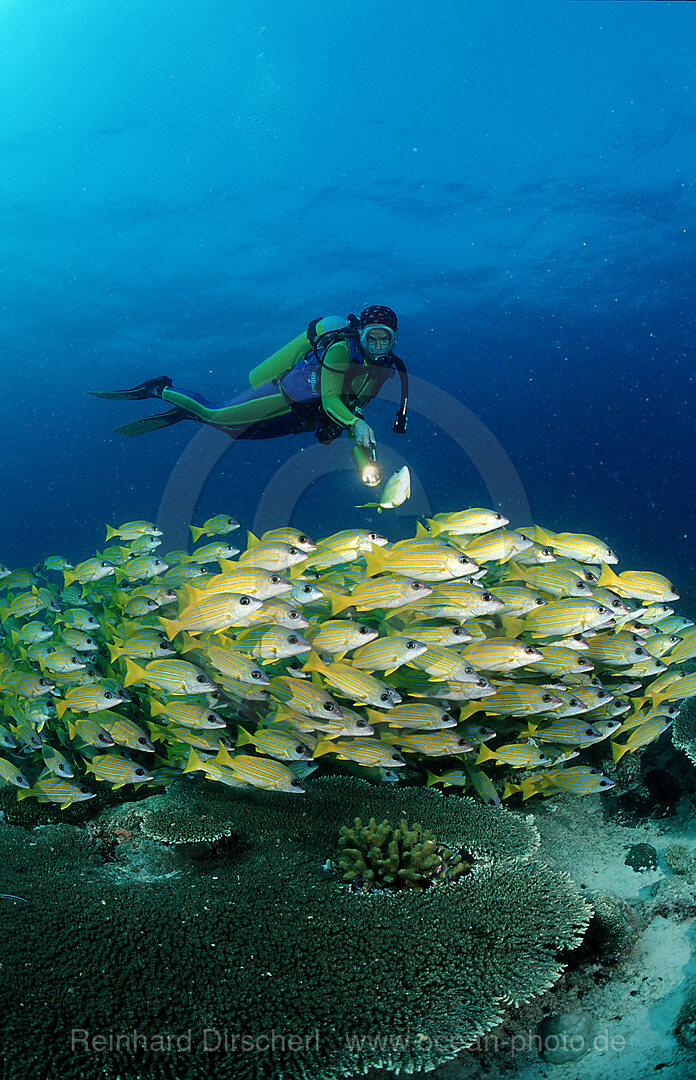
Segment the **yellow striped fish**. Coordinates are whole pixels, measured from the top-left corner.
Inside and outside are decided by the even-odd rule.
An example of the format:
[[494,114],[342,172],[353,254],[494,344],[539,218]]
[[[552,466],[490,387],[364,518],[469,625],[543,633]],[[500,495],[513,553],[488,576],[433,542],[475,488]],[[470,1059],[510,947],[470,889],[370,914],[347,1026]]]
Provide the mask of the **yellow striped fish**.
[[437,539],[426,538],[400,541],[387,547],[376,547],[365,555],[367,577],[373,577],[382,573],[390,573],[429,582],[445,581],[466,576],[478,570],[478,563],[448,543]]
[[470,508],[466,510],[452,513],[438,513],[432,518],[426,519],[430,530],[430,535],[435,537],[444,532],[453,535],[481,535],[503,527],[509,524],[509,520],[499,513],[495,511],[483,508]]
[[582,563],[595,563],[614,564],[618,562],[616,554],[602,541],[597,538],[587,534],[565,533],[553,533],[536,525],[534,532],[534,538],[538,543],[550,547],[557,553]]

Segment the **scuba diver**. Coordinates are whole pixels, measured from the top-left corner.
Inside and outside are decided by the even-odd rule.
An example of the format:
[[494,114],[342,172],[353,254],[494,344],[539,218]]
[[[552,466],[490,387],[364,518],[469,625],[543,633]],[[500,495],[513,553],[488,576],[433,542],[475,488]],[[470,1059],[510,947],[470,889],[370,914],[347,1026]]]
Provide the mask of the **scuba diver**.
[[313,320],[305,331],[250,371],[250,390],[221,405],[213,405],[195,392],[177,390],[168,376],[158,376],[128,390],[89,393],[102,398],[138,400],[158,397],[172,406],[169,410],[114,429],[118,432],[132,437],[190,419],[218,428],[233,438],[258,439],[312,431],[320,443],[329,443],[345,432],[353,439],[352,455],[364,483],[372,487],[379,483],[382,475],[376,460],[375,433],[363,419],[363,409],[397,370],[401,385],[400,407],[392,430],[404,434],[407,421],[408,379],[404,362],[392,352],[398,336],[397,315],[389,307],[374,305],[344,319],[333,316]]

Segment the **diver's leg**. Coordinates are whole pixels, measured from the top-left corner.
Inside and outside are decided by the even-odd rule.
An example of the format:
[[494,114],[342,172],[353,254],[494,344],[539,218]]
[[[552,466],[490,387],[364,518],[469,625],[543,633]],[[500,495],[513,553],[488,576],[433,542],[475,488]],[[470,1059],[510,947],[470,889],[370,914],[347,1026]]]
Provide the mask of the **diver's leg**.
[[162,392],[162,399],[185,411],[191,417],[225,430],[241,428],[288,414],[291,410],[286,400],[273,384],[266,384],[253,390],[247,391],[231,401],[222,405],[215,406],[196,393],[180,391],[172,387],[165,388]]

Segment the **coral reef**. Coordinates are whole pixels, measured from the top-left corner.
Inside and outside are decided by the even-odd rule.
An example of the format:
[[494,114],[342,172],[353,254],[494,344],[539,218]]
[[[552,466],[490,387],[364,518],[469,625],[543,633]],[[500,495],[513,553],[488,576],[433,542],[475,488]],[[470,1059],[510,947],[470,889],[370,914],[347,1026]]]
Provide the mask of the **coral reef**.
[[339,842],[342,853],[339,864],[344,873],[344,880],[360,885],[391,889],[424,889],[431,885],[455,881],[469,870],[470,863],[460,852],[456,854],[444,845],[439,844],[434,834],[417,823],[411,827],[404,817],[395,828],[386,818],[379,826],[373,817],[365,827],[360,818],[356,818],[352,827],[342,826]]
[[634,944],[640,932],[640,924],[638,916],[629,903],[608,890],[602,890],[593,894],[590,898],[594,911],[586,934],[578,953],[579,958],[607,964],[615,963],[626,956]]
[[644,843],[639,843],[631,846],[624,861],[625,865],[630,866],[635,872],[642,872],[646,870],[654,870],[657,866],[657,851],[652,845]]
[[[508,1003],[530,1001],[556,982],[564,969],[564,953],[581,942],[592,912],[569,878],[536,861],[539,834],[528,820],[507,810],[482,807],[466,797],[446,797],[424,789],[377,789],[362,781],[333,777],[317,780],[301,801],[291,794],[243,793],[202,784],[173,785],[154,805],[168,808],[179,837],[183,811],[199,822],[204,814],[226,825],[240,843],[213,863],[183,862],[175,875],[145,878],[129,870],[128,859],[138,854],[138,839],[123,844],[120,863],[101,865],[87,831],[72,825],[48,825],[27,839],[26,830],[0,822],[0,863],[5,869],[2,890],[30,898],[30,910],[20,902],[7,907],[1,959],[5,983],[2,1035],[14,1053],[5,1066],[5,1080],[42,1076],[50,1080],[111,1080],[140,1074],[154,1080],[285,1078],[333,1080],[376,1067],[403,1073],[433,1068],[501,1022]],[[340,826],[367,811],[377,820],[418,821],[455,852],[464,847],[475,864],[455,882],[423,890],[354,892],[337,871],[323,868],[335,853]],[[89,1038],[143,1032],[142,1044],[105,1045],[96,1053]],[[189,1033],[191,1044],[183,1054],[170,1042]],[[90,1032],[75,1044],[73,1031]],[[141,850],[154,842],[143,834]]]
[[675,747],[684,752],[691,762],[696,766],[696,707],[690,698],[681,704],[680,711],[674,722],[672,732],[672,741]]

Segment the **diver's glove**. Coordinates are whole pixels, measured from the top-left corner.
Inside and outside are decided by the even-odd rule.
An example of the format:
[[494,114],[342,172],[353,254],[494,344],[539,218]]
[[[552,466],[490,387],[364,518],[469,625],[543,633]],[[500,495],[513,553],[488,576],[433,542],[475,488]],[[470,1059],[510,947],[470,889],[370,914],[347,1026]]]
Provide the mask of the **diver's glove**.
[[362,446],[369,451],[373,451],[376,447],[376,440],[374,431],[362,418],[358,418],[352,428],[352,434],[356,444]]

